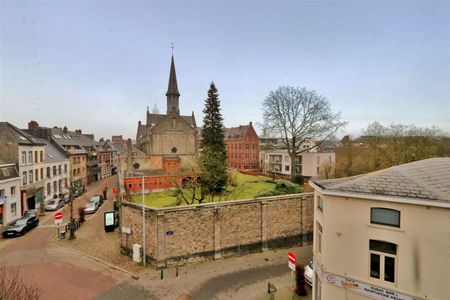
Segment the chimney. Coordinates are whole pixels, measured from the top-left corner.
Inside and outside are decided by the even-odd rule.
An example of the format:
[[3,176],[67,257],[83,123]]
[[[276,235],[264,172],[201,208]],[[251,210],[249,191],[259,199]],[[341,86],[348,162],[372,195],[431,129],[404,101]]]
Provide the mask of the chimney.
[[67,134],[68,130],[66,126],[64,126],[63,131],[65,134],[66,132]]
[[78,134],[82,134],[82,130],[81,129],[77,129],[74,131]]
[[36,129],[40,126],[39,125],[36,121],[30,121],[28,124],[28,129],[31,130]]
[[141,121],[138,121],[138,126],[141,126]]

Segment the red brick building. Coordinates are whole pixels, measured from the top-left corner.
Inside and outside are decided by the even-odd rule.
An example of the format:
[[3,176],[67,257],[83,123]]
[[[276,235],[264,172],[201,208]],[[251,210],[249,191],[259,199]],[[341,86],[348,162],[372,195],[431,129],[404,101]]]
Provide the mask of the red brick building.
[[227,164],[229,168],[234,168],[242,171],[251,172],[259,172],[259,138],[250,121],[249,125],[242,125],[238,127],[226,128],[225,131],[225,140],[227,151]]

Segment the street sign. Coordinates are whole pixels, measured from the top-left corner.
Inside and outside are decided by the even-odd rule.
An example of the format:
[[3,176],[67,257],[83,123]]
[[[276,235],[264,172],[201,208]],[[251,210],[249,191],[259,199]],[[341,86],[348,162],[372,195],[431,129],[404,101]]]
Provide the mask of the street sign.
[[55,223],[56,225],[60,225],[62,222],[62,213],[60,212],[56,212],[54,215]]
[[296,270],[296,257],[294,253],[290,252],[288,254],[288,265],[291,270],[294,271]]

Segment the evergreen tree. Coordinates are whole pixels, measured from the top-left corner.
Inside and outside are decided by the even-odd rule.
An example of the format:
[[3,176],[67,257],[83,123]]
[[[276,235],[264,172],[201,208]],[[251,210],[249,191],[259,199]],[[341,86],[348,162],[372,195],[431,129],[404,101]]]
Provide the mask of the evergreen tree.
[[223,118],[220,111],[220,103],[217,90],[213,82],[212,81],[208,93],[208,97],[205,102],[202,136],[203,138],[203,149],[200,156],[201,178],[202,192],[216,192],[220,191],[226,186],[227,182],[226,151],[224,139],[223,124],[222,125]]

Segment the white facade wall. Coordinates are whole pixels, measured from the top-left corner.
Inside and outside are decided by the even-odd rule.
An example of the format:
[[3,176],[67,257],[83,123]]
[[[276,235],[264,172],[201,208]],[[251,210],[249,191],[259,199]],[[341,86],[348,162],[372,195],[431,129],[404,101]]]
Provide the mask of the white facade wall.
[[[33,196],[32,191],[42,190],[44,183],[45,174],[44,167],[44,160],[45,154],[44,145],[40,146],[32,145],[19,145],[18,151],[19,171],[19,175],[21,178],[21,189],[29,192],[24,196],[27,198]],[[26,199],[23,199],[24,211],[29,209],[28,204]],[[35,205],[35,209],[38,209],[40,206],[40,201],[36,200]],[[26,180],[24,178],[26,174]],[[23,155],[25,152],[25,156]]]
[[[70,176],[71,172],[69,159],[53,162],[49,162],[44,164],[44,198],[46,202],[52,199],[54,195],[64,194],[69,192],[70,182]],[[47,168],[50,168],[50,176],[47,176]],[[56,169],[56,175],[54,172],[54,166]],[[61,172],[59,172],[59,168],[61,168]],[[65,164],[67,169],[65,170]]]
[[[268,173],[271,171],[286,176],[290,176],[292,167],[291,160],[287,151],[288,150],[275,150],[273,151],[261,151],[260,156],[262,169],[264,173]],[[320,173],[320,168],[326,164],[335,165],[335,152],[305,152],[301,154],[301,175],[305,177],[316,178]]]
[[[316,263],[313,290],[313,299],[359,300],[378,299],[450,299],[450,208],[403,203],[324,195],[316,190],[315,197],[314,222],[314,242],[313,253]],[[370,257],[369,240],[379,240],[396,244],[397,248],[395,271],[395,283],[370,277]],[[394,209],[400,211],[400,227],[372,224],[370,220],[370,212],[372,207],[378,207]],[[372,296],[364,295],[359,292],[365,284],[372,292]],[[323,210],[318,208],[318,196],[323,198]],[[346,288],[338,285],[343,282],[340,278],[336,284],[337,276],[345,278]],[[390,294],[394,298],[385,298],[375,293]],[[351,287],[353,283],[358,284],[358,288]],[[319,233],[319,223],[323,233]],[[400,298],[396,293],[403,294]]]
[[0,197],[0,204],[2,207],[2,221],[0,224],[4,226],[10,222],[21,217],[20,185],[21,181],[20,176],[15,178],[7,179],[0,182],[0,191],[2,191],[3,197]]

